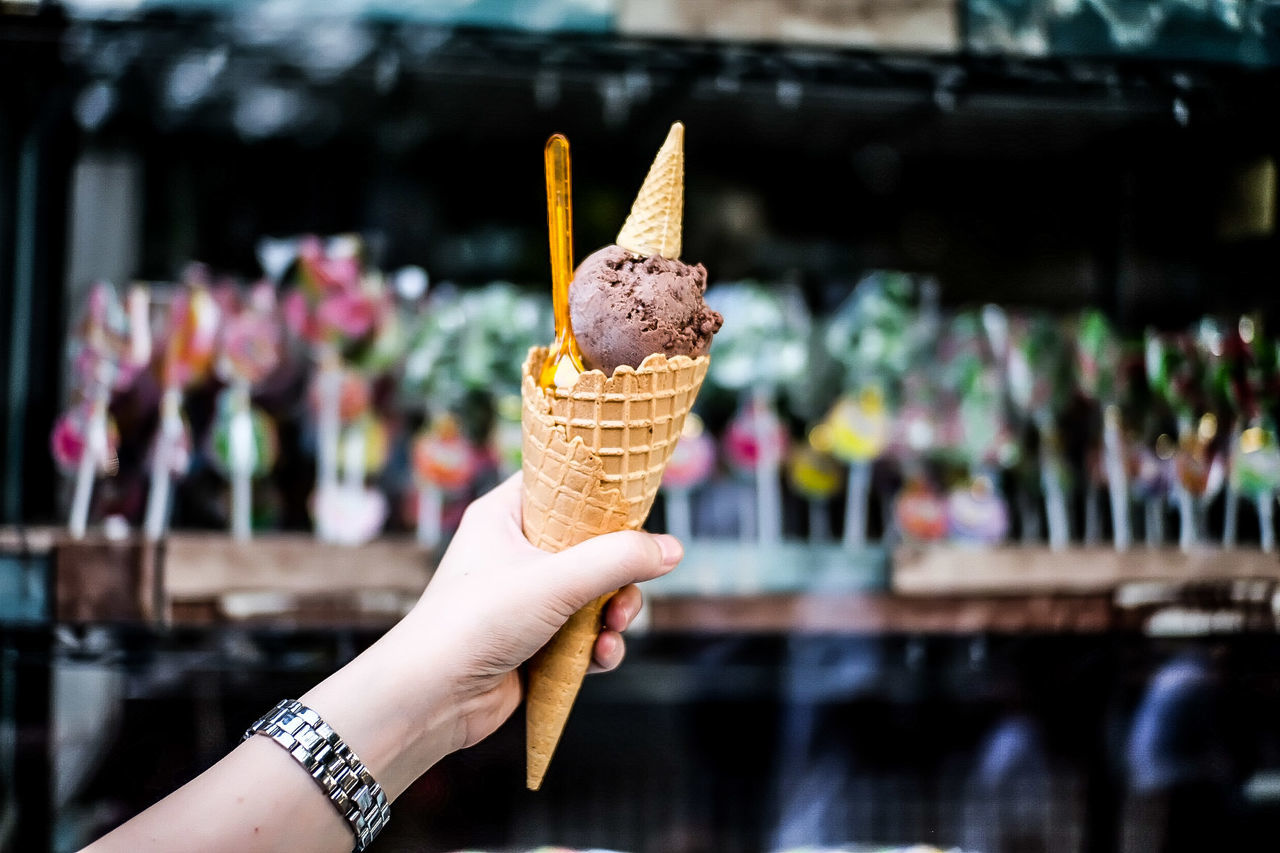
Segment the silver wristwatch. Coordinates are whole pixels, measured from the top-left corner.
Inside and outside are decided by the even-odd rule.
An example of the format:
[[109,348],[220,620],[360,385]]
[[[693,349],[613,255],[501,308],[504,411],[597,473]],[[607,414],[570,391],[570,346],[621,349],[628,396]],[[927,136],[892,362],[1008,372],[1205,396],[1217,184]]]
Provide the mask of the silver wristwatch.
[[316,712],[297,701],[286,699],[246,730],[245,740],[257,734],[265,735],[287,750],[308,772],[351,826],[356,840],[354,851],[363,851],[389,822],[390,810],[385,793],[360,760],[337,734]]

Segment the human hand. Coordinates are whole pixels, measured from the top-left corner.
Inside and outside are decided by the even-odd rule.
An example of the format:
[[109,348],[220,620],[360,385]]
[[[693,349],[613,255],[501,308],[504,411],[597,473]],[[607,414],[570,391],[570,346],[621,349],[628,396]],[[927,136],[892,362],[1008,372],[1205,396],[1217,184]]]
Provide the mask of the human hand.
[[[625,649],[621,634],[640,610],[641,595],[636,583],[663,575],[676,565],[684,552],[675,537],[630,531],[606,534],[554,555],[530,545],[521,529],[521,486],[518,474],[472,504],[420,600],[406,617],[357,660],[303,698],[341,732],[377,725],[365,708],[376,708],[388,742],[384,787],[393,796],[444,754],[476,743],[491,734],[519,705],[523,689],[517,668],[545,645],[570,616],[595,598],[618,590],[604,611],[604,626],[593,650],[593,671],[611,670],[621,662]],[[348,706],[358,715],[349,722],[328,715],[344,714]],[[377,743],[362,748],[351,744],[362,757],[380,748]],[[361,702],[351,701],[350,691],[359,691]]]
[[600,536],[558,554],[545,553],[530,544],[521,530],[521,486],[518,474],[471,504],[436,573],[410,619],[421,623],[453,651],[457,698],[470,708],[462,746],[473,744],[489,734],[518,707],[522,692],[517,668],[544,646],[571,615],[599,596],[617,590],[604,612],[604,625],[594,648],[592,672],[616,668],[626,652],[621,633],[638,614],[643,599],[636,582],[657,578],[675,566],[683,552],[674,537],[629,531]]

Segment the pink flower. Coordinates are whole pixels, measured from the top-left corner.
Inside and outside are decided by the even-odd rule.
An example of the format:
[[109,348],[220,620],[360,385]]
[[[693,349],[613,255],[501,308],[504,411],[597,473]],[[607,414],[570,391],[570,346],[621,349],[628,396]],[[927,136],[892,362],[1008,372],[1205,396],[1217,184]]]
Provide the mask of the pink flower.
[[316,319],[321,335],[325,337],[352,340],[357,340],[370,334],[381,314],[381,305],[377,298],[359,292],[344,292],[327,297],[317,306]]
[[318,337],[317,330],[310,313],[306,298],[300,290],[291,290],[283,298],[281,306],[286,326],[292,334],[304,340],[313,341]]

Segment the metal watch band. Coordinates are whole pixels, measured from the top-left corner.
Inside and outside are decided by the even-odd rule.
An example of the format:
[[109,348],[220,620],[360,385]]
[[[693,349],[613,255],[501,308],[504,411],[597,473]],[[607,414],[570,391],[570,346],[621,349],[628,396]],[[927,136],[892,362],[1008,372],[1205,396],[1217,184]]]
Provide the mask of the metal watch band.
[[365,766],[331,727],[313,710],[295,700],[286,699],[257,721],[245,732],[245,741],[257,733],[269,737],[292,755],[308,772],[351,826],[356,840],[354,850],[363,851],[389,822],[390,808],[383,789],[373,778]]

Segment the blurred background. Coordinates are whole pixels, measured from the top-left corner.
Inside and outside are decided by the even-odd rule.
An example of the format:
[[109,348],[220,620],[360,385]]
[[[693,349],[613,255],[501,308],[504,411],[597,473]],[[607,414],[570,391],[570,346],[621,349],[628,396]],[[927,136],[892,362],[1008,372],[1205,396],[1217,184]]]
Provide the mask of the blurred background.
[[519,366],[526,350],[552,338],[542,146],[557,131],[572,142],[576,257],[611,242],[671,122],[686,124],[685,260],[708,268],[708,302],[725,315],[707,382],[648,525],[686,538],[687,563],[655,587],[622,672],[588,682],[543,792],[522,790],[522,721],[435,768],[398,804],[384,850],[527,849],[547,844],[635,851],[868,850],[919,843],[973,852],[1208,850],[1269,843],[1280,831],[1280,655],[1274,508],[1280,481],[1280,307],[1276,226],[1280,7],[1258,0],[891,0],[469,0],[306,3],[0,0],[0,849],[73,851],[212,763],[264,709],[354,656],[414,600],[467,501],[519,466]]

